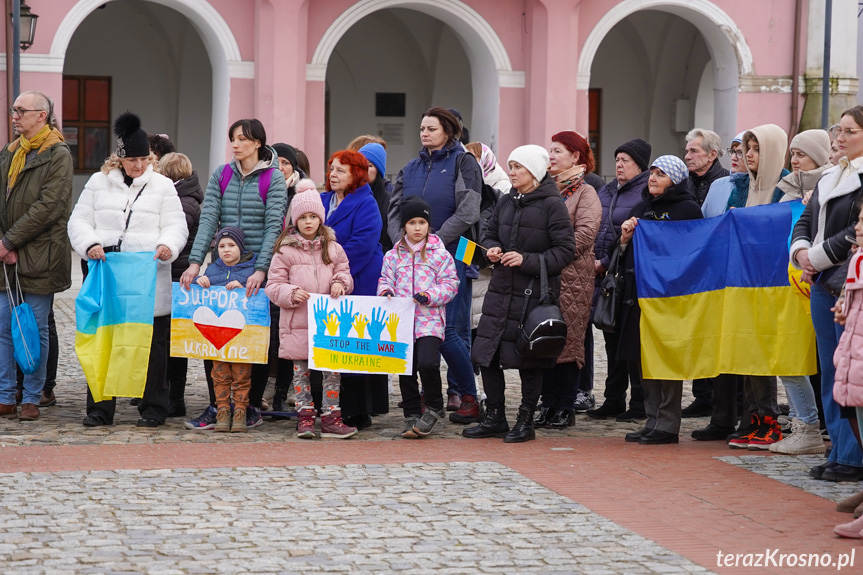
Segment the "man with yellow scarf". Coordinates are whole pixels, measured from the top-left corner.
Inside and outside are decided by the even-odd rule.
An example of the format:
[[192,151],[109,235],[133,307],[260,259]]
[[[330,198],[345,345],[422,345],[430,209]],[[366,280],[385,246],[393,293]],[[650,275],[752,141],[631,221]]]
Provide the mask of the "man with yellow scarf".
[[[71,284],[71,250],[66,232],[71,203],[73,167],[72,157],[62,135],[54,126],[53,103],[46,95],[38,92],[24,92],[18,96],[9,112],[17,138],[0,152],[0,255],[5,273],[0,273],[0,417],[27,421],[39,418],[39,403],[45,382],[48,351],[48,319],[53,303],[54,294],[68,289]],[[21,413],[16,408],[16,363],[14,359],[11,326],[13,314],[7,294],[7,277],[14,296],[14,305],[20,304],[22,299],[33,309],[40,336],[41,350],[39,366],[33,373],[25,376]],[[16,293],[19,285],[24,298],[19,298]]]

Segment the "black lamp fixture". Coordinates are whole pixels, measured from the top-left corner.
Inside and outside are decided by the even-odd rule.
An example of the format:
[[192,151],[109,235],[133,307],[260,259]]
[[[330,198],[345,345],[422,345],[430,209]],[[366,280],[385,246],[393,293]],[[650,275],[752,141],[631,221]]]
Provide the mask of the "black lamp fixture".
[[20,9],[19,25],[20,35],[20,47],[22,51],[26,51],[32,45],[35,38],[36,23],[39,16],[31,12],[31,8],[26,3],[26,1],[21,0]]

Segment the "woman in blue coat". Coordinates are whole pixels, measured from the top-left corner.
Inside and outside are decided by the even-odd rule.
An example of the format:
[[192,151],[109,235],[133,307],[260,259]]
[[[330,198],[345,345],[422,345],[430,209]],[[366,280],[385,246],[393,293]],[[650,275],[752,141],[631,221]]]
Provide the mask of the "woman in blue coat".
[[[325,224],[334,230],[338,242],[344,249],[349,261],[350,271],[354,281],[353,295],[376,295],[383,261],[383,253],[380,243],[380,239],[383,223],[378,205],[369,186],[368,161],[362,154],[347,149],[333,154],[329,162],[329,172],[326,185],[328,191],[321,195],[326,215]],[[371,425],[370,414],[388,413],[388,402],[387,375],[348,376],[343,374],[340,396],[343,419],[347,425],[361,429]]]

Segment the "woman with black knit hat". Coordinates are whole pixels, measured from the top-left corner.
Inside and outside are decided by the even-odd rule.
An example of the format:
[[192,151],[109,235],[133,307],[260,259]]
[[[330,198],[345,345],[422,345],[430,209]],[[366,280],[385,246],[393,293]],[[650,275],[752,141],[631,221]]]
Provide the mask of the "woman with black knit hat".
[[[641,203],[643,194],[647,190],[648,170],[651,154],[651,145],[639,138],[622,143],[615,151],[616,178],[598,191],[602,212],[599,231],[597,235],[594,248],[595,260],[594,264],[596,277],[595,289],[609,266],[611,247],[619,235],[622,223],[628,219],[632,209]],[[626,362],[617,360],[619,344],[619,334],[603,332],[608,366],[604,396],[606,400],[600,407],[586,411],[586,415],[599,419],[614,417],[619,421],[630,422],[645,418],[643,389],[639,370],[628,369]],[[631,384],[629,409],[626,408],[626,390]]]
[[[93,175],[86,185],[69,219],[68,228],[71,245],[83,259],[104,260],[106,252],[129,252],[154,251],[158,261],[153,330],[145,389],[138,408],[141,417],[137,422],[137,427],[156,427],[163,424],[168,414],[169,402],[167,379],[168,341],[171,307],[171,262],[177,258],[186,243],[188,231],[182,206],[172,181],[155,171],[156,159],[150,151],[146,133],[141,127],[141,120],[135,115],[128,112],[119,117],[114,124],[114,131],[118,138],[116,151],[104,163],[100,172]],[[116,398],[95,402],[88,388],[87,397],[87,415],[82,424],[91,427],[113,424]]]

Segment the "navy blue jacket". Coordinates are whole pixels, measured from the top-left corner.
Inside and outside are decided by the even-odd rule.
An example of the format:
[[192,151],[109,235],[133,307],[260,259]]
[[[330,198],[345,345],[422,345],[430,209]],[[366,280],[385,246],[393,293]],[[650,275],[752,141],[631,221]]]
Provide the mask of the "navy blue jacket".
[[211,286],[224,286],[234,280],[238,281],[245,287],[247,280],[255,271],[255,265],[257,260],[257,256],[251,252],[245,252],[239,262],[233,266],[229,266],[225,265],[221,258],[217,259],[206,268],[204,275],[209,278]]
[[430,206],[432,216],[431,229],[442,241],[451,253],[455,253],[460,236],[464,235],[479,220],[483,179],[481,170],[476,160],[462,145],[458,140],[452,140],[439,150],[430,152],[425,148],[400,171],[394,186],[388,213],[388,232],[395,245],[403,234],[400,217],[400,205],[402,200],[413,195],[421,196]]
[[[643,201],[643,193],[646,189],[649,172],[644,171],[623,185],[618,190],[618,181],[614,179],[599,190],[598,194],[602,208],[602,216],[594,247],[595,259],[600,260],[604,268],[608,269],[609,259],[609,248],[620,234],[620,228],[623,222],[629,218],[633,208]],[[609,226],[609,211],[615,195],[617,198],[611,218],[612,222]]]
[[383,224],[378,204],[369,185],[366,184],[346,195],[335,211],[330,212],[330,203],[334,192],[325,192],[321,197],[326,213],[325,224],[334,230],[337,242],[343,247],[349,261],[351,275],[354,280],[354,289],[351,295],[376,295],[383,262],[383,254],[380,242],[381,229]]

